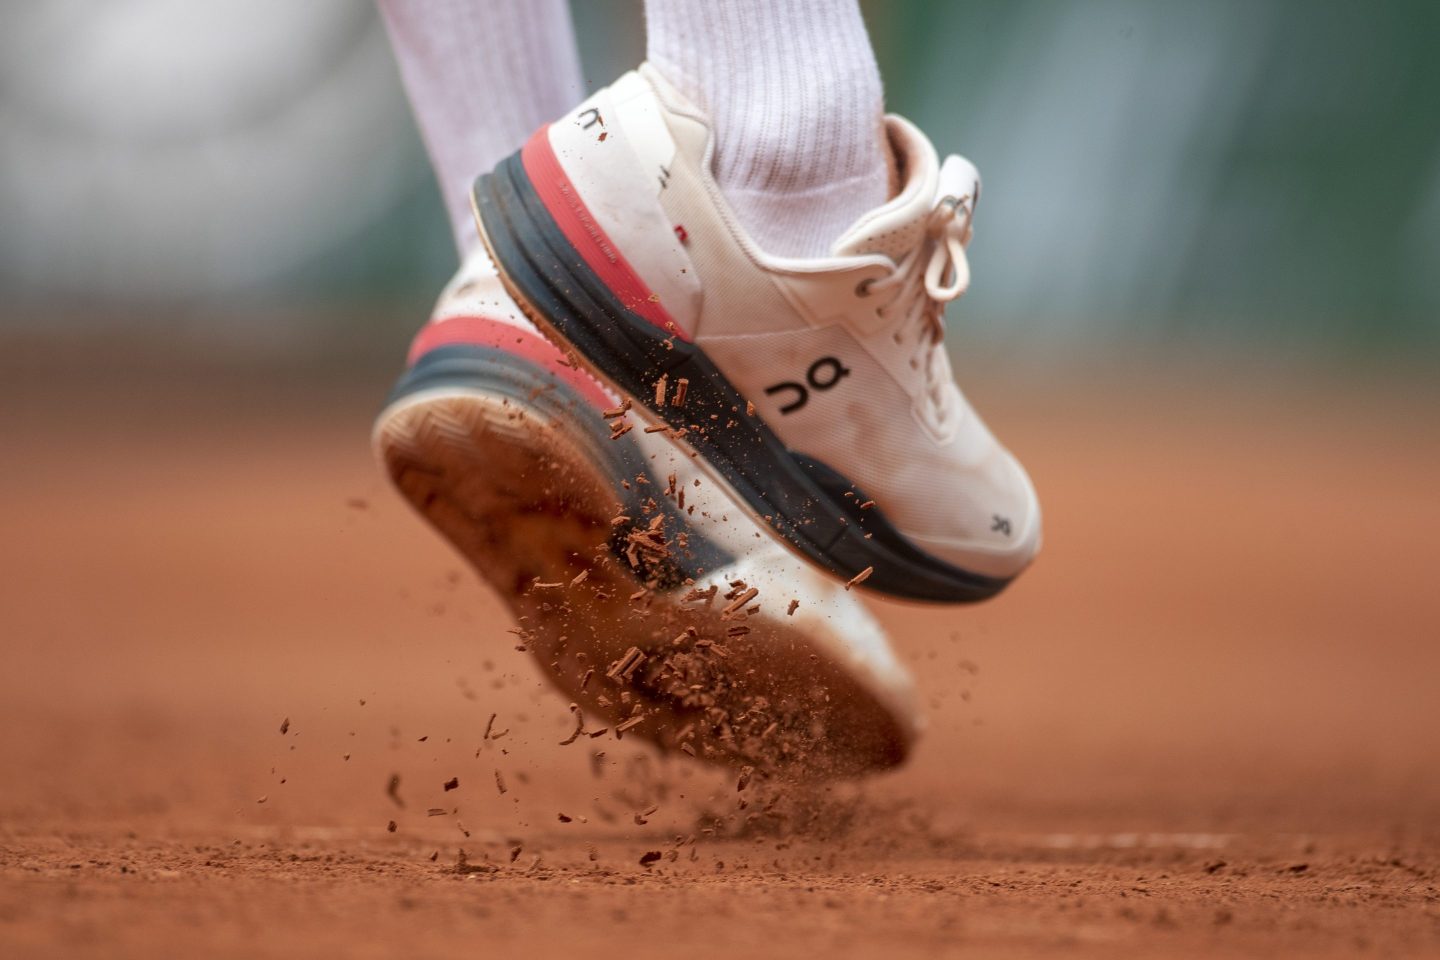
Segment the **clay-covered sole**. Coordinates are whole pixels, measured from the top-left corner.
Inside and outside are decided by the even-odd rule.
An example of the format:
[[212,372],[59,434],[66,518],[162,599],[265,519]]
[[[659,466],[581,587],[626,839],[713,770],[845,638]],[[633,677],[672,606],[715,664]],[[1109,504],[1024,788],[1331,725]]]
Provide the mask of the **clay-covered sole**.
[[696,555],[724,565],[730,558],[703,543],[677,547],[678,521],[668,517],[657,527],[673,554],[668,563],[633,564],[627,558],[630,533],[649,531],[651,516],[633,517],[617,536],[616,516],[642,512],[625,503],[621,479],[600,469],[595,439],[572,428],[571,418],[553,418],[515,398],[451,387],[422,391],[394,401],[376,424],[375,447],[397,489],[489,582],[522,621],[521,641],[563,693],[601,720],[589,722],[577,743],[591,734],[637,736],[708,761],[751,764],[805,778],[852,775],[895,765],[907,756],[912,734],[824,645],[786,623],[783,609],[741,620],[723,614],[729,582],[721,582],[709,601],[694,596],[712,580],[732,576],[735,567],[694,568]]

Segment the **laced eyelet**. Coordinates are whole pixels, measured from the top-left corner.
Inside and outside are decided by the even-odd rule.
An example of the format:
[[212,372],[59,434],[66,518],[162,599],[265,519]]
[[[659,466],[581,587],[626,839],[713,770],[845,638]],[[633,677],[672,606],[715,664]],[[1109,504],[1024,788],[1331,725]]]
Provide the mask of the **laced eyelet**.
[[871,294],[871,287],[874,282],[874,278],[864,278],[855,286],[855,292],[858,297],[869,297]]

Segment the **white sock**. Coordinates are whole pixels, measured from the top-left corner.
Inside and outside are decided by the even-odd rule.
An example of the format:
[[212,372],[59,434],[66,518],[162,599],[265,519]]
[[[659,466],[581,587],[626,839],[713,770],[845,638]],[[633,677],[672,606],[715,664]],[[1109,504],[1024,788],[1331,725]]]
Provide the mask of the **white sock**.
[[408,95],[438,179],[462,255],[479,242],[468,200],[473,180],[520,147],[538,127],[561,116],[583,98],[579,57],[567,0],[378,0]]
[[857,0],[646,0],[647,57],[663,75],[710,115],[717,136],[713,169],[719,185],[747,230],[767,253],[794,256],[822,256],[857,217],[889,199],[889,157],[883,127],[883,96],[879,73]]

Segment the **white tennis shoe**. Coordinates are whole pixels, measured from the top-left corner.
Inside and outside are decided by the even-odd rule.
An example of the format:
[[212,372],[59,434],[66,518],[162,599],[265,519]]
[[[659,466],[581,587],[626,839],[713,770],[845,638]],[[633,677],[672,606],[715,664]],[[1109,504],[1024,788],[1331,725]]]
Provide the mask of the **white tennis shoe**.
[[894,596],[941,602],[975,601],[995,595],[1031,561],[1040,546],[1040,512],[1032,485],[1020,464],[998,443],[954,383],[943,340],[943,311],[970,283],[966,256],[980,183],[975,167],[955,155],[941,163],[924,134],[899,116],[885,121],[900,186],[892,200],[861,217],[822,259],[770,256],[745,235],[711,175],[712,131],[706,117],[646,64],[539,132],[519,152],[476,182],[474,198],[482,235],[519,307],[552,339],[616,391],[662,420],[720,482],[779,538],[839,577]]

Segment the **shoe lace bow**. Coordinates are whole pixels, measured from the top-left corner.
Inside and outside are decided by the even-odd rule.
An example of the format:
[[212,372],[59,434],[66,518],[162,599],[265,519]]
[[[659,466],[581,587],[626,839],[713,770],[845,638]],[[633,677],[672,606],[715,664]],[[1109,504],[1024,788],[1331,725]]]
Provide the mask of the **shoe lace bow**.
[[952,379],[944,344],[944,306],[967,292],[971,277],[966,248],[973,237],[973,217],[977,188],[962,195],[944,195],[927,215],[923,240],[901,257],[891,273],[867,284],[867,293],[894,292],[880,310],[882,317],[894,322],[892,336],[897,344],[913,343],[916,349],[910,360],[911,368],[922,372],[926,394],[938,420],[944,420],[948,406],[946,399]]

